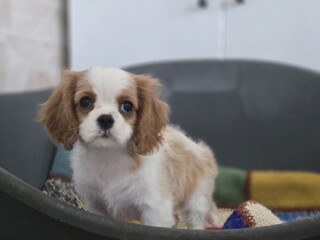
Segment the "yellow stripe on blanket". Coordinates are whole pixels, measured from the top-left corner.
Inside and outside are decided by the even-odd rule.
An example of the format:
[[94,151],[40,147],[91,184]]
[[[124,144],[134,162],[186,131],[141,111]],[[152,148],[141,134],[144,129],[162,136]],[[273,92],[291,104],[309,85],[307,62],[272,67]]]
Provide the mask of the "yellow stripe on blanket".
[[258,202],[271,209],[292,210],[311,210],[320,209],[320,174],[307,172],[288,172],[284,171],[280,172],[272,171],[254,171],[250,173],[249,180],[249,195],[248,197]]

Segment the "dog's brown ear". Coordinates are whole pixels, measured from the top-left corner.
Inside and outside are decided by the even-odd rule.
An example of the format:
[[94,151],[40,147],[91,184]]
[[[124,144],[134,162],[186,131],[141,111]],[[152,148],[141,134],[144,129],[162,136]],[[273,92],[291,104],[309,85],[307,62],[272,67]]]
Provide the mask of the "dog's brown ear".
[[163,137],[161,134],[161,130],[165,127],[168,122],[169,114],[169,106],[164,102],[159,99],[158,94],[158,90],[160,86],[158,81],[148,76],[144,75],[133,75],[137,88],[138,99],[138,103],[137,118],[133,136],[133,141],[138,154],[143,155],[149,154],[153,152],[159,145],[162,141]]
[[50,136],[56,145],[57,144],[62,143],[65,147],[68,150],[72,149],[73,145],[76,141],[78,137],[79,125],[78,120],[76,114],[74,102],[74,94],[75,94],[77,78],[79,77],[79,72],[64,71],[62,75],[62,80],[58,86],[53,92],[48,101],[43,104],[39,116],[39,120],[45,127]]

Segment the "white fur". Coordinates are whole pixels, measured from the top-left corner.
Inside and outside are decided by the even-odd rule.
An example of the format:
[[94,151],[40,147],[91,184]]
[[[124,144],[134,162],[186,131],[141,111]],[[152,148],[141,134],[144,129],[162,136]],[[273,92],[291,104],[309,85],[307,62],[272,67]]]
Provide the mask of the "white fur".
[[[91,84],[96,94],[97,98],[94,105],[94,109],[90,112],[85,120],[79,125],[79,132],[81,137],[84,142],[93,146],[100,147],[114,146],[118,144],[125,145],[132,134],[132,129],[130,125],[126,123],[126,122],[118,110],[119,107],[117,102],[116,97],[122,90],[133,84],[130,75],[126,72],[119,69],[96,67],[88,70],[88,80]],[[111,138],[100,138],[103,132],[97,124],[97,118],[103,114],[112,115],[115,121],[114,125],[110,130]]]
[[135,219],[142,219],[143,223],[147,225],[170,227],[174,226],[173,209],[173,204],[172,199],[162,197],[159,191],[159,177],[165,156],[162,149],[156,153],[142,158],[142,168],[137,171],[132,171],[133,160],[126,152],[124,148],[118,148],[98,149],[85,146],[79,141],[76,145],[72,154],[72,165],[74,172],[74,180],[76,184],[76,189],[84,198],[90,211],[100,214],[110,215],[118,219],[126,220]]
[[213,179],[208,180],[210,181],[202,181],[201,183],[188,201],[187,201],[183,211],[185,218],[189,228],[194,229],[203,229],[204,225],[204,219],[206,219],[209,224],[213,225],[218,226],[219,222],[217,214],[217,210],[215,205],[212,201],[208,202],[208,198],[205,196],[208,192],[208,188],[212,189],[212,186],[207,184]]

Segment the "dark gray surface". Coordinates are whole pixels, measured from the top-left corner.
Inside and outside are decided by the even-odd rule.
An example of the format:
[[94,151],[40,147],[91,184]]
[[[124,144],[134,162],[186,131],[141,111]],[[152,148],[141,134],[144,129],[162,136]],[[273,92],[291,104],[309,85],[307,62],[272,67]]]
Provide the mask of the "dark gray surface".
[[163,98],[168,100],[171,106],[171,122],[179,126],[195,139],[201,139],[208,143],[214,150],[220,165],[250,169],[308,170],[320,171],[320,75],[313,72],[284,65],[261,62],[235,61],[187,61],[185,62],[178,62],[154,64],[126,68],[130,71],[140,74],[145,73],[150,74],[160,79],[164,86],[162,93]]
[[41,92],[35,92],[15,94],[4,94],[0,95],[0,166],[28,183],[40,189],[43,185],[48,173],[54,151],[54,147],[40,124],[35,121],[38,113],[39,104],[44,102],[48,97],[51,91],[43,91]]

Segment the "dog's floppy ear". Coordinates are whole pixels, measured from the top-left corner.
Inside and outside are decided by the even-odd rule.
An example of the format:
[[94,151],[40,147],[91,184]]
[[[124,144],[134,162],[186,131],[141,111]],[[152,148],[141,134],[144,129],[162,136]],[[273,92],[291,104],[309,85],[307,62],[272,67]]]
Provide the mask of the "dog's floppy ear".
[[160,86],[159,82],[149,76],[143,75],[132,75],[135,81],[137,87],[138,101],[137,119],[133,135],[133,140],[137,153],[141,155],[151,154],[155,148],[156,149],[162,141],[163,137],[161,134],[161,130],[165,127],[168,122],[169,114],[169,106],[164,102],[159,99],[158,94],[158,90]]
[[80,72],[74,72],[65,70],[62,75],[62,80],[58,86],[53,92],[48,101],[43,104],[39,116],[39,120],[45,127],[50,136],[56,145],[57,144],[62,143],[67,150],[71,150],[78,137],[79,125],[78,120],[76,114],[74,103],[74,96],[76,89],[76,83],[79,76]]

